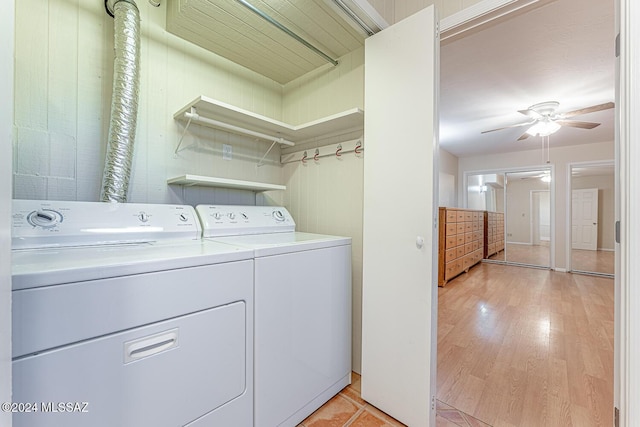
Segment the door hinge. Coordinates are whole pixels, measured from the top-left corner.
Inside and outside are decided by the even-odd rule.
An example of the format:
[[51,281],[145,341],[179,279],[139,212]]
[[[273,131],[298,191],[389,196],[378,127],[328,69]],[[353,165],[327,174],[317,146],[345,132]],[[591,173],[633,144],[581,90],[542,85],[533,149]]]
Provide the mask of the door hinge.
[[620,242],[620,221],[616,221],[615,224],[615,242],[619,244]]
[[436,410],[436,399],[434,395],[433,395],[431,399],[431,410],[434,411]]
[[619,427],[620,423],[619,410],[617,407],[614,407],[614,427]]

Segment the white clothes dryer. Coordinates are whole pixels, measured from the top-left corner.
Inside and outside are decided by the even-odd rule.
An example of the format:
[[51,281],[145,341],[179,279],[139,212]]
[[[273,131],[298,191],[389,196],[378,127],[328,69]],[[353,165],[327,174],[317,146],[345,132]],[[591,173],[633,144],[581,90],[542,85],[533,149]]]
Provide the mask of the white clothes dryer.
[[259,427],[295,426],[351,382],[351,238],[296,232],[294,220],[285,208],[256,206],[220,206],[202,205],[195,207],[203,224],[203,235],[206,239],[248,248],[254,250],[254,382],[254,426]]
[[28,427],[239,426],[253,426],[253,254],[251,250],[202,240],[200,224],[191,206],[13,200],[12,270],[13,400],[25,405],[13,418],[14,427]]

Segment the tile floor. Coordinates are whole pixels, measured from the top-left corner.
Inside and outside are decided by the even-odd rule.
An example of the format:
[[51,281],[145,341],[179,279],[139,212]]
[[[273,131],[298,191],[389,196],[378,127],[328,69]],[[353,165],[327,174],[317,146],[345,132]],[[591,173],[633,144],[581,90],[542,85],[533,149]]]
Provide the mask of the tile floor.
[[[360,375],[352,373],[352,384],[348,386],[337,395],[302,422],[297,427],[400,427],[404,425],[363,400],[360,395]],[[486,424],[439,401],[437,405],[436,427],[491,427]]]

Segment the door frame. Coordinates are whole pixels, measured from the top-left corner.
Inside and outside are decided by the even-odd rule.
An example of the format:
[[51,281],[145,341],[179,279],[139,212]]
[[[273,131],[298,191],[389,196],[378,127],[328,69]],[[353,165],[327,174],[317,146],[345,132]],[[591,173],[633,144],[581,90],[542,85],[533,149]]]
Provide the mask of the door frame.
[[640,401],[640,363],[635,355],[640,354],[640,287],[631,285],[633,280],[640,278],[640,266],[637,261],[640,257],[640,227],[636,219],[640,216],[640,198],[630,196],[640,190],[640,169],[636,166],[640,158],[640,123],[637,119],[640,114],[640,76],[635,66],[640,62],[640,28],[637,24],[640,20],[640,3],[636,0],[615,0],[616,8],[616,29],[618,50],[616,100],[616,169],[619,186],[616,192],[616,221],[619,221],[620,239],[616,246],[616,253],[614,339],[614,404],[620,411],[619,416],[620,426],[630,426],[640,425],[640,407],[633,404]]
[[[565,233],[566,251],[565,255],[567,272],[573,272],[571,255],[572,243],[571,224],[572,226],[572,197],[568,197],[572,194],[573,189],[572,186],[573,181],[572,174],[572,169],[579,167],[615,166],[615,160],[604,160],[600,161],[572,162],[567,164],[567,174],[566,181],[567,195],[565,202],[566,215],[565,218]],[[616,183],[615,188],[616,194],[618,191],[619,183]],[[614,217],[618,218],[617,213]]]

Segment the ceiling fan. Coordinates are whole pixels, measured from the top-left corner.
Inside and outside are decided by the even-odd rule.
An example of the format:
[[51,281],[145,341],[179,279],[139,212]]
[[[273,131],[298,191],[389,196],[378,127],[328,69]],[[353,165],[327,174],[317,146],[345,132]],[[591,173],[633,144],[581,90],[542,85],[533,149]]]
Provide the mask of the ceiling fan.
[[567,120],[568,118],[608,109],[614,108],[614,102],[609,102],[563,113],[558,113],[559,102],[554,101],[549,101],[532,105],[525,110],[519,110],[517,111],[531,119],[527,122],[517,124],[481,132],[482,134],[515,127],[530,126],[518,139],[518,141],[523,140],[531,136],[547,136],[557,131],[563,126],[585,129],[592,129],[600,125],[600,123],[572,120]]

